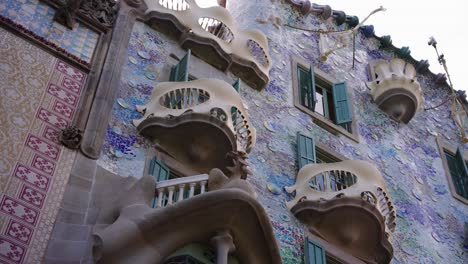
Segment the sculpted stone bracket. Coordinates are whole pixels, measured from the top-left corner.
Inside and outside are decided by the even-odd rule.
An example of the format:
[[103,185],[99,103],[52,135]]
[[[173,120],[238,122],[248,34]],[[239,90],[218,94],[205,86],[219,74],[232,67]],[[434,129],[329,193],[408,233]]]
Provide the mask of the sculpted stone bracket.
[[179,0],[158,1],[146,0],[148,8],[146,12],[147,22],[151,25],[156,27],[160,26],[159,30],[175,35],[183,47],[191,49],[193,53],[214,66],[223,70],[229,70],[255,89],[261,89],[269,82],[269,71],[272,65],[266,36],[258,30],[239,30],[230,14],[224,7],[199,8],[194,0],[177,1]]

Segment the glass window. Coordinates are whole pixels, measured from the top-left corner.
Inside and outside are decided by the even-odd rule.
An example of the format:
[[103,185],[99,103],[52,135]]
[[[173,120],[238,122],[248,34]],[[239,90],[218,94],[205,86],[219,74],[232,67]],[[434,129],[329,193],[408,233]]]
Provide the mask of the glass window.
[[451,178],[453,186],[455,189],[456,193],[466,199],[468,199],[468,176],[462,162],[464,162],[468,167],[468,163],[462,159],[461,162],[457,156],[445,150],[445,155]]

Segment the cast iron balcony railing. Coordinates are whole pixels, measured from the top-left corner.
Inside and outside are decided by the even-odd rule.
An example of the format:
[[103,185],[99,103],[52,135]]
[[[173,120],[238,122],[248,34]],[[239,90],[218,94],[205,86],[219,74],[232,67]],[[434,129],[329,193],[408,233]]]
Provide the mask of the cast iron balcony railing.
[[371,77],[372,81],[367,84],[371,90],[371,94],[372,98],[377,105],[392,118],[399,122],[408,123],[422,106],[424,102],[422,90],[416,78],[416,71],[413,65],[399,58],[394,58],[390,62],[384,61],[378,61],[370,65]]
[[220,7],[200,8],[194,0],[145,0],[148,7],[146,13],[150,24],[169,34],[174,34],[184,48],[189,49],[200,58],[223,70],[229,70],[255,89],[261,89],[269,82],[269,71],[271,67],[267,38],[263,33],[257,30],[242,30],[238,29],[235,22],[229,12],[224,8]]
[[[209,123],[210,118],[218,120],[212,123],[220,123],[226,126],[230,130],[232,135],[235,139],[236,151],[242,151],[249,152],[255,143],[256,139],[256,132],[253,126],[251,125],[239,94],[231,85],[223,81],[214,79],[199,79],[187,82],[169,82],[161,83],[157,86],[154,89],[149,102],[143,106],[137,106],[137,110],[143,113],[142,119],[132,121],[138,128],[146,119],[158,117],[162,118],[175,119],[189,113],[200,114],[206,117]],[[187,134],[193,131],[186,131]]]
[[353,254],[367,261],[376,261],[376,258],[380,259],[377,263],[391,261],[392,248],[387,238],[395,228],[395,209],[386,189],[384,180],[378,170],[368,162],[356,160],[347,160],[342,162],[330,163],[310,164],[305,166],[299,171],[295,185],[285,188],[288,193],[295,193],[295,198],[286,204],[293,214],[308,225],[309,229]]

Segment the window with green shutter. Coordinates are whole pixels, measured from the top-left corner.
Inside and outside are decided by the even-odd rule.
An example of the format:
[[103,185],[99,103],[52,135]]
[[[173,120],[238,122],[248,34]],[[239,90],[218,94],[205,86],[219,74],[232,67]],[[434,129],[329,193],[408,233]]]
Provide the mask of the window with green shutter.
[[338,125],[349,123],[352,121],[352,116],[350,111],[349,102],[347,91],[346,83],[342,82],[343,83],[338,83],[333,85],[332,92],[335,114],[335,120],[336,124],[340,124]]
[[314,68],[311,63],[309,70],[307,70],[300,66],[297,68],[298,84],[298,89],[299,97],[301,105],[302,105],[315,112],[316,101],[317,102],[315,86]]
[[191,53],[190,49],[189,49],[184,57],[180,60],[178,64],[174,66],[171,70],[170,77],[170,81],[178,82],[182,82],[190,80],[189,79],[189,69],[188,71],[190,58]]
[[299,104],[316,113],[326,118],[335,124],[340,126],[350,133],[352,133],[352,114],[350,106],[350,102],[347,91],[346,82],[334,83],[320,75],[318,75],[314,72],[314,68],[312,64],[306,67],[297,63],[297,91]]
[[304,253],[305,259],[304,258],[305,264],[326,264],[326,253],[323,247],[321,246],[317,243],[313,241],[308,238],[305,239]]
[[468,200],[468,173],[467,164],[465,160],[463,155],[463,151],[459,148],[458,148],[455,155],[445,150],[445,155],[451,178],[452,184],[454,188],[456,193],[462,197]]
[[232,85],[234,89],[238,92],[240,92],[241,81],[240,78],[236,80]]
[[298,163],[299,169],[308,164],[315,163],[316,161],[316,156],[314,139],[311,137],[306,136],[298,132],[297,135],[297,151]]
[[[156,182],[167,180],[170,178],[170,171],[168,167],[164,165],[164,163],[155,157],[150,162],[148,173],[153,176]],[[152,207],[155,208],[157,203],[157,197],[153,197],[153,199],[151,203]],[[164,197],[164,200],[167,198],[168,197]],[[164,201],[162,202],[165,203]]]

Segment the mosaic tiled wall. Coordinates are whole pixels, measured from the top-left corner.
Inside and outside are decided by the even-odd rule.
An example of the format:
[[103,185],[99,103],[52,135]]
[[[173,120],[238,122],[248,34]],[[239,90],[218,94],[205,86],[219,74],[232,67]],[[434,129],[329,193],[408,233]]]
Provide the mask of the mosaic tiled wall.
[[99,34],[80,23],[78,23],[77,27],[71,30],[53,21],[55,9],[44,3],[39,0],[5,0],[0,2],[0,16],[8,18],[30,30],[40,36],[64,49],[68,52],[87,62],[91,62],[92,56],[98,40]]
[[[397,227],[391,239],[394,249],[393,263],[462,263],[466,261],[465,226],[468,221],[468,207],[453,198],[450,192],[435,139],[436,135],[454,147],[459,144],[457,130],[446,105],[433,111],[421,112],[407,125],[394,123],[373,103],[365,83],[368,79],[367,64],[372,59],[391,59],[394,55],[388,51],[380,50],[378,41],[358,35],[356,65],[352,70],[352,50],[348,48],[331,55],[326,63],[317,66],[339,81],[346,81],[355,102],[354,108],[360,144],[343,136],[331,134],[314,123],[310,117],[294,107],[290,67],[292,54],[310,61],[318,61],[318,39],[315,34],[293,30],[285,27],[278,29],[270,24],[257,24],[254,19],[264,19],[273,14],[285,21],[307,27],[324,26],[334,28],[333,21],[320,21],[310,15],[306,20],[287,5],[274,5],[266,1],[235,1],[243,7],[235,15],[243,28],[252,27],[259,28],[268,35],[273,67],[270,73],[270,83],[261,93],[245,86],[241,90],[241,95],[249,110],[249,116],[257,130],[257,142],[250,156],[251,167],[254,175],[248,180],[255,186],[260,201],[268,212],[279,242],[284,263],[301,263],[303,256],[302,248],[306,228],[295,219],[286,208],[284,203],[292,198],[283,191],[277,195],[267,192],[266,185],[270,183],[281,188],[293,184],[297,173],[295,144],[297,130],[310,135],[319,142],[351,159],[367,160],[373,162],[383,174],[398,212]],[[169,47],[178,44],[138,22],[133,31],[128,51],[128,61],[123,67],[122,79],[106,136],[106,142],[98,165],[123,176],[141,176],[143,172],[144,155],[150,144],[139,136],[130,121],[141,116],[134,109],[135,105],[147,102],[149,95],[160,79],[161,72],[169,57]],[[441,102],[447,95],[447,91],[436,85],[429,77],[418,75],[422,87],[427,106]]]
[[61,129],[71,124],[75,113],[86,78],[86,74],[53,57],[48,53],[20,38],[0,28],[0,100],[0,188],[0,263],[40,263],[52,229],[76,153],[65,148],[58,142],[58,134]]

